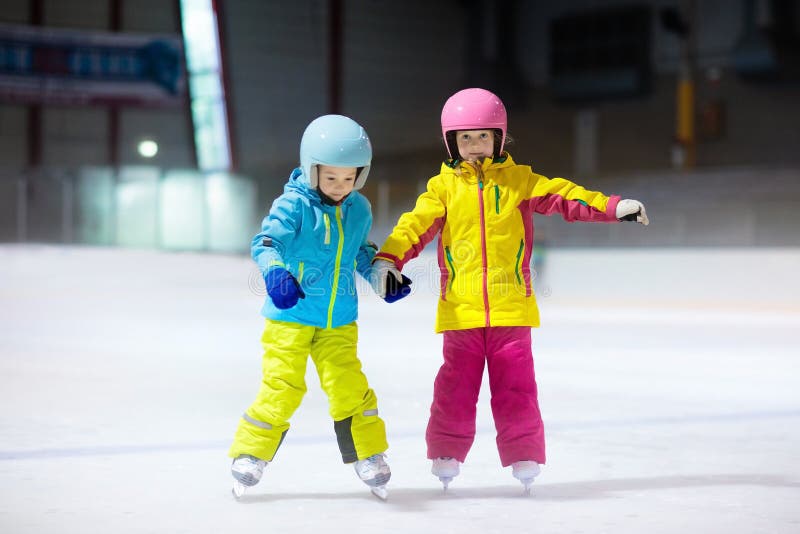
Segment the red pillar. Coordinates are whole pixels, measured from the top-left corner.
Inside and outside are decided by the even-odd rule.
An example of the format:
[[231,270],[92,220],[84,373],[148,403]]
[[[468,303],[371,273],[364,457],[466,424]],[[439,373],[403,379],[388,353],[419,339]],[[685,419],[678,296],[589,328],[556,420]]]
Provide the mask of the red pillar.
[[329,0],[329,45],[328,49],[329,55],[328,60],[328,112],[332,114],[341,114],[341,81],[342,59],[342,35],[343,31],[342,0]]
[[[120,163],[119,150],[120,124],[120,107],[116,104],[111,104],[107,110],[108,123],[109,133],[107,139],[107,151],[110,165],[115,169],[118,169]],[[109,29],[114,32],[122,30],[122,14],[123,0],[109,0]]]
[[224,2],[217,0],[212,0],[212,6],[215,12],[217,21],[217,33],[219,45],[220,77],[224,99],[225,114],[228,133],[230,168],[230,172],[237,172],[239,164],[238,159],[237,139],[235,125],[235,116],[232,101],[231,86],[228,65],[226,25]]
[[[41,104],[36,103],[28,105],[27,112],[27,163],[29,168],[36,168],[40,166],[42,162],[42,121]],[[40,26],[43,24],[44,12],[44,0],[31,0],[29,7],[29,21],[32,26]]]

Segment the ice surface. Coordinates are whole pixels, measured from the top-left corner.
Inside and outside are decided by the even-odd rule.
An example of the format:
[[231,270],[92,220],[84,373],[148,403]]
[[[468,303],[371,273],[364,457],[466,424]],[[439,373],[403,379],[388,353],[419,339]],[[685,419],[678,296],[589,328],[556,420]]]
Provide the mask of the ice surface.
[[549,251],[537,285],[544,326],[534,331],[534,355],[548,439],[548,461],[528,498],[497,456],[486,388],[480,397],[476,443],[446,495],[425,457],[424,433],[433,379],[440,363],[440,338],[432,332],[435,304],[428,257],[409,267],[416,284],[414,295],[393,305],[382,303],[361,286],[360,355],[389,431],[388,460],[393,470],[388,502],[379,502],[340,459],[327,406],[311,364],[307,378],[309,391],[274,462],[267,467],[262,481],[238,503],[232,498],[227,449],[239,416],[255,396],[260,377],[261,278],[247,257],[98,248],[0,245],[0,533],[214,533],[219,532],[474,533],[793,533],[800,532],[800,382],[798,374],[800,307],[794,275],[800,254],[792,250],[595,250]]

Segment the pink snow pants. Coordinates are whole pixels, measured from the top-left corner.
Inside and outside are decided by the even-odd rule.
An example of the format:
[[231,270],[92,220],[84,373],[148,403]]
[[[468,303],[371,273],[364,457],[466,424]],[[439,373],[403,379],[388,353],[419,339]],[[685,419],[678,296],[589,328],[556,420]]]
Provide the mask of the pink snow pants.
[[531,344],[531,327],[488,327],[444,332],[443,347],[444,362],[435,379],[431,413],[426,432],[427,454],[429,459],[447,455],[463,463],[474,440],[476,428],[476,408],[485,362],[488,367],[492,411],[497,433],[496,440],[501,463],[504,467],[521,460],[533,460],[541,464],[545,463],[544,430],[538,403]]

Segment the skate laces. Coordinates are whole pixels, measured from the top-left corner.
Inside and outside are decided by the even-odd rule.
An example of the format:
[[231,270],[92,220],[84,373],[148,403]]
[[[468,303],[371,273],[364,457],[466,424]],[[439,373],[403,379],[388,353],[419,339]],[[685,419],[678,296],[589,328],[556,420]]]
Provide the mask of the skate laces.
[[231,469],[233,476],[243,484],[247,486],[255,485],[259,481],[268,462],[249,455],[240,455],[233,461]]
[[390,468],[384,459],[385,455],[382,453],[378,453],[362,460],[356,461],[354,465],[355,470],[360,479],[370,486],[384,486],[391,476]]
[[356,462],[357,471],[367,474],[372,474],[380,472],[388,471],[388,464],[385,462],[383,454],[377,454]]
[[263,468],[268,463],[265,461],[250,455],[241,455],[234,460],[234,466],[241,467],[247,469],[254,469]]

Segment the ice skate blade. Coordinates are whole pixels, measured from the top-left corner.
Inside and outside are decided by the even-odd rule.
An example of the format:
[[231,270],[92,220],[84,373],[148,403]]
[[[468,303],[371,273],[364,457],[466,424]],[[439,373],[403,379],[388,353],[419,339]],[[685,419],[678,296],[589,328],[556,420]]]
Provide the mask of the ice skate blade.
[[234,498],[238,500],[246,493],[247,487],[237,480],[235,480],[233,484],[232,490],[232,494]]
[[379,486],[375,487],[370,487],[371,493],[381,500],[385,502],[388,498],[388,491],[385,486]]
[[532,486],[534,479],[529,479],[531,480],[521,480],[521,481],[523,485],[523,492],[526,496],[530,496],[532,491]]

